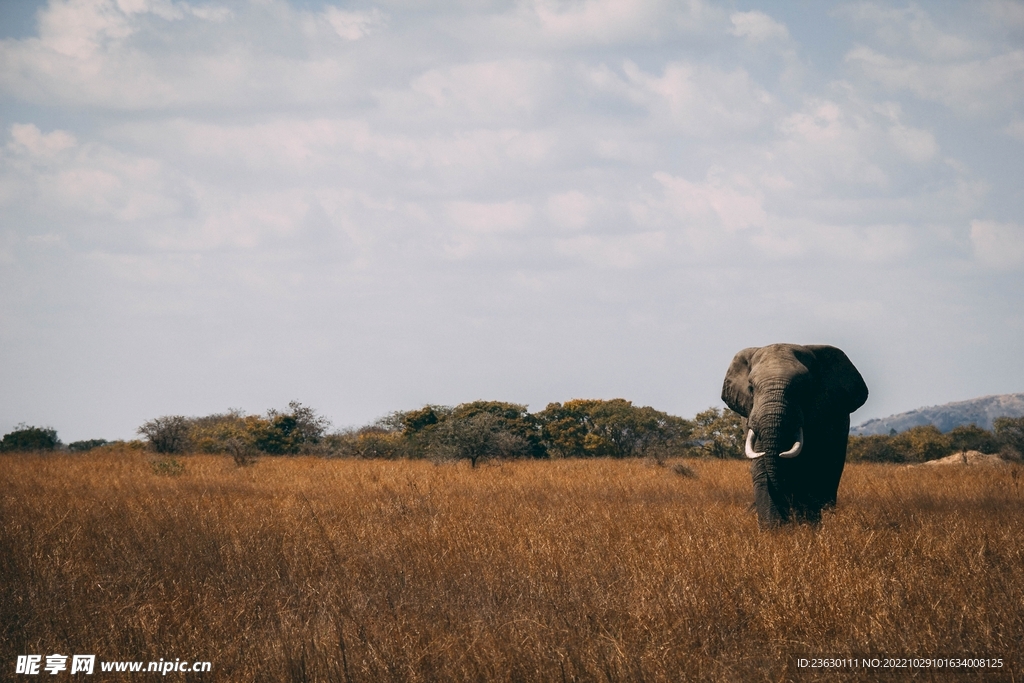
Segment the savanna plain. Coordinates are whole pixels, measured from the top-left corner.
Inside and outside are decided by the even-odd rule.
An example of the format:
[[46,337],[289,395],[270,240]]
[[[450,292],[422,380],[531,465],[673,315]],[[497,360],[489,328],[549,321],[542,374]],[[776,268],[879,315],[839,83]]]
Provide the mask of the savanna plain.
[[[209,660],[209,673],[169,673],[170,679],[198,681],[562,681],[1018,680],[1024,637],[1024,492],[1020,467],[905,467],[883,464],[848,464],[837,509],[818,526],[760,532],[752,511],[748,466],[742,461],[561,460],[436,464],[425,461],[269,457],[243,468],[223,456],[197,455],[167,459],[127,448],[104,447],[82,455],[0,455],[0,679],[29,679],[14,674],[17,654],[92,653],[100,660]],[[1003,658],[1003,668],[981,673],[945,669],[816,673],[797,668],[795,657],[853,654]],[[157,674],[103,674],[98,668],[90,680],[148,680]]]

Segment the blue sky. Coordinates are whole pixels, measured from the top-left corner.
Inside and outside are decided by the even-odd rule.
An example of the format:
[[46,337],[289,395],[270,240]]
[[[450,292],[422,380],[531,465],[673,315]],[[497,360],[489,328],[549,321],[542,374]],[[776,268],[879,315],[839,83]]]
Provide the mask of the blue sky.
[[570,398],[625,398],[686,417],[716,404],[727,363],[740,348],[782,341],[839,345],[863,372],[872,394],[853,422],[927,405],[1024,389],[1024,6],[1007,1],[968,3],[738,3],[617,0],[431,3],[297,1],[55,0],[0,6],[0,430],[22,422],[55,427],[63,439],[130,438],[139,424],[158,415],[280,408],[297,398],[343,426],[363,424],[394,410],[486,399],[527,403],[533,411]]

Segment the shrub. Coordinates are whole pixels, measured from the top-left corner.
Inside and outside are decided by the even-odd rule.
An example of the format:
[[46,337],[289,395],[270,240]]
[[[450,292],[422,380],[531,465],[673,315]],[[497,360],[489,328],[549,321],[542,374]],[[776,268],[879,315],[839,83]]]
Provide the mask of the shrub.
[[624,399],[602,400],[585,400],[577,399],[563,403],[552,403],[536,415],[541,424],[543,438],[550,454],[557,457],[641,457],[649,455],[660,457],[685,452],[693,425],[687,420],[647,407],[636,407]]
[[254,448],[255,433],[262,418],[255,416],[245,416],[241,410],[231,409],[227,413],[215,414],[203,417],[189,419],[190,427],[189,437],[193,447],[197,452],[212,453],[234,453],[241,445]]
[[296,401],[291,401],[289,405],[289,412],[268,411],[267,419],[252,425],[255,436],[254,442],[257,449],[270,454],[296,454],[309,451],[322,440],[331,422],[325,418],[317,415],[314,409],[307,407]]
[[699,455],[716,459],[735,458],[743,458],[746,431],[742,416],[727,408],[721,411],[715,408],[710,408],[698,414],[694,417],[693,442]]
[[396,459],[409,456],[410,452],[407,441],[401,432],[390,430],[377,425],[372,425],[363,428],[336,433],[325,436],[321,443],[323,453],[328,456],[373,459]]
[[992,433],[973,424],[957,426],[946,434],[950,442],[950,448],[954,451],[964,451],[973,450],[988,454],[993,454],[999,452],[1000,444],[998,438]]
[[5,434],[0,442],[0,451],[20,451],[53,450],[59,447],[61,443],[57,436],[56,429],[30,426],[20,423],[12,432]]
[[182,415],[160,417],[149,421],[138,428],[137,432],[148,440],[151,449],[159,453],[183,453],[192,449],[191,430],[191,421]]
[[542,441],[542,432],[538,417],[529,413],[526,405],[495,401],[476,401],[457,405],[446,418],[445,422],[452,420],[459,421],[471,421],[479,416],[486,415],[490,418],[482,418],[473,423],[480,427],[486,425],[489,430],[502,435],[499,439],[505,442],[504,448],[508,453],[507,457],[528,457],[541,458],[547,456],[547,451]]
[[520,434],[510,429],[500,418],[489,412],[479,412],[466,416],[458,417],[452,416],[437,425],[431,436],[430,453],[433,458],[439,460],[452,460],[469,459],[473,468],[479,460],[496,458],[507,459],[529,457],[534,455],[534,445]]
[[923,462],[944,457],[953,452],[950,438],[933,425],[916,426],[892,437],[892,446],[901,454],[904,461],[913,462]]
[[1001,445],[1011,453],[1015,452],[1019,456],[1024,454],[1024,417],[1010,418],[1012,417],[999,417],[994,420],[994,428],[995,436]]
[[107,445],[109,442],[104,439],[93,439],[89,440],[81,440],[68,444],[68,450],[75,452],[85,452],[101,446]]
[[152,460],[151,465],[152,472],[159,476],[179,476],[185,472],[185,465],[173,457],[165,456]]
[[850,436],[848,440],[847,459],[853,462],[905,462],[904,454],[894,446],[892,437],[888,435],[870,435],[866,436]]

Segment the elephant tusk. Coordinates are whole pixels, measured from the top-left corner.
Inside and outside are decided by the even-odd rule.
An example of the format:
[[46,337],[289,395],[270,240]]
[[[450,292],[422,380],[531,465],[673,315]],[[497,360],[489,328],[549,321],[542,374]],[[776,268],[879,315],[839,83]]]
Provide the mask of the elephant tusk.
[[797,456],[801,453],[803,445],[804,437],[802,426],[799,430],[797,438],[792,448],[780,454],[780,457],[787,458],[793,458]]
[[745,445],[745,454],[748,459],[755,459],[763,456],[765,452],[755,452],[753,449],[753,441],[754,435],[752,429],[748,429],[748,433]]

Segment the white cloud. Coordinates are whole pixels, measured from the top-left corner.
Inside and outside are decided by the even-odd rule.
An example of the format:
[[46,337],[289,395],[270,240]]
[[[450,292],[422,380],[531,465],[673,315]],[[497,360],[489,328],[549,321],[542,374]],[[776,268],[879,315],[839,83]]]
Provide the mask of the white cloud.
[[859,111],[852,105],[844,105],[836,101],[812,99],[801,109],[783,118],[777,126],[781,135],[772,145],[773,164],[788,169],[787,177],[805,190],[840,183],[881,186],[887,184],[888,178],[877,154],[879,137],[883,128],[869,118],[868,112]]
[[587,226],[600,203],[597,199],[585,193],[575,190],[550,196],[547,201],[546,210],[549,219],[557,226],[571,230],[580,230]]
[[731,232],[765,224],[767,217],[760,195],[749,187],[741,189],[715,178],[703,183],[695,183],[658,171],[654,176],[664,189],[664,208],[687,228],[718,228]]
[[460,201],[448,203],[447,214],[457,226],[475,233],[487,234],[502,233],[521,230],[526,227],[534,212],[531,205],[516,201],[489,203]]
[[[16,153],[9,161],[0,158],[0,169],[6,171],[1,179],[3,203],[13,211],[15,207],[35,213],[47,221],[66,222],[73,231],[88,233],[95,220],[124,224],[139,220],[165,217],[177,211],[178,201],[168,189],[168,180],[160,163],[148,158],[125,154],[106,146],[95,143],[79,144],[69,132],[59,130],[43,134],[35,124],[13,124],[7,149]],[[17,155],[18,151],[28,152],[23,156]]]
[[936,155],[938,151],[938,145],[932,133],[928,131],[901,125],[896,125],[889,128],[889,136],[896,148],[914,162],[921,163],[931,161]]
[[352,41],[365,37],[373,30],[385,24],[385,16],[377,9],[366,12],[340,10],[335,7],[328,7],[325,11],[325,18],[340,38]]
[[646,72],[633,62],[627,61],[623,66],[623,77],[606,67],[594,70],[590,74],[591,81],[598,90],[608,92],[624,98],[647,109],[653,117],[692,135],[706,137],[721,133],[755,129],[764,121],[774,102],[769,93],[757,85],[745,70],[739,69],[727,72],[702,64],[671,62],[665,65],[662,75],[658,76]]
[[12,124],[10,131],[12,140],[10,146],[14,148],[21,148],[38,157],[53,157],[58,153],[76,146],[77,142],[73,134],[66,131],[56,130],[44,135],[35,124]]
[[1015,119],[1008,124],[1003,130],[1006,134],[1015,139],[1024,142],[1024,120],[1020,119]]
[[974,43],[969,39],[941,29],[933,22],[931,16],[923,9],[914,5],[904,8],[892,8],[879,4],[865,2],[842,7],[840,12],[858,21],[874,25],[876,36],[884,43],[894,48],[901,49],[911,48],[926,58],[935,59],[952,59],[961,58],[984,51],[985,45]]
[[857,68],[868,78],[877,82],[890,91],[909,91],[921,99],[938,102],[960,112],[975,114],[992,112],[1011,106],[1024,100],[1024,50],[1013,50],[989,58],[955,62],[935,63],[889,56],[865,46],[859,46],[846,53],[846,62]]
[[773,19],[768,15],[759,11],[750,11],[746,12],[735,12],[730,15],[732,26],[730,33],[736,36],[746,38],[752,42],[756,43],[774,40],[789,40],[789,31],[785,25]]
[[970,225],[970,237],[975,256],[983,265],[999,269],[1011,269],[1024,265],[1024,225],[1012,223],[1003,223],[991,221],[973,220]]
[[[387,104],[408,109],[410,114],[422,117],[425,106],[455,120],[467,118],[478,120],[517,120],[520,116],[532,114],[554,90],[552,69],[545,62],[512,59],[462,64],[445,68],[428,70],[414,79],[406,93],[393,93],[383,96],[392,98]],[[414,97],[411,101],[401,101],[400,97]]]
[[577,44],[610,44],[639,40],[655,40],[679,30],[692,31],[706,26],[718,12],[702,0],[686,0],[682,2],[671,2],[666,0],[581,0],[570,2],[560,2],[549,0],[534,0],[529,5],[533,19],[538,23],[541,34],[563,46]]
[[670,243],[664,231],[648,231],[639,233],[620,235],[583,235],[556,239],[553,244],[554,250],[560,254],[600,268],[623,269],[630,269],[648,265],[653,261],[664,260]]
[[[324,37],[338,33],[324,14],[318,26],[307,13],[292,10],[283,0],[269,0],[239,8],[244,17],[218,6],[193,7],[185,3],[138,0],[118,4],[111,0],[54,0],[39,13],[39,37],[0,40],[0,89],[23,100],[39,104],[87,106],[108,110],[153,110],[200,105],[265,105],[278,102],[332,102],[349,96],[349,81],[360,73],[342,47]],[[368,31],[384,19],[379,13],[372,12],[335,19],[343,32]],[[252,27],[274,23],[275,39],[264,44],[253,44]]]

